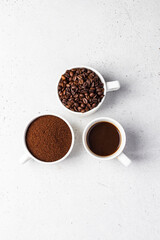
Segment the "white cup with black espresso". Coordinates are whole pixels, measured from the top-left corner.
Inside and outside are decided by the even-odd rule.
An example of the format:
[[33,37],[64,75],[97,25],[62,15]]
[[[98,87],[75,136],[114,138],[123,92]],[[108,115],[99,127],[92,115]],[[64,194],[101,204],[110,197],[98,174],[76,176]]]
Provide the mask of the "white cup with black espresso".
[[92,157],[104,160],[118,159],[124,166],[129,166],[131,162],[131,161],[123,152],[126,142],[126,135],[124,129],[119,122],[111,118],[106,117],[102,117],[94,120],[88,124],[84,130],[83,135],[83,144],[86,150]]

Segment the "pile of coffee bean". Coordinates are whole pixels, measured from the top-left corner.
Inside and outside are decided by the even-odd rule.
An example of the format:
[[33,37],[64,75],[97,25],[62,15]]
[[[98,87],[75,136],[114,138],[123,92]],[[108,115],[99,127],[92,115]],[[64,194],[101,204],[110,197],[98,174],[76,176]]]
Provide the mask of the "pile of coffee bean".
[[99,104],[102,99],[104,95],[104,89],[103,84],[100,79],[96,73],[89,69],[83,68],[73,68],[75,69],[68,70],[62,75],[58,85],[58,91],[59,97],[64,106],[73,111],[83,113],[88,111],[94,108]]

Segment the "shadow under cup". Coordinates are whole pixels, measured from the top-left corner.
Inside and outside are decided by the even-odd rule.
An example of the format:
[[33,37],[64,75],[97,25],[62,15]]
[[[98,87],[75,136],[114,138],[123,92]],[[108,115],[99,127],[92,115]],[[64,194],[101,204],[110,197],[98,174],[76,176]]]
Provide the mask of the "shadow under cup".
[[102,158],[111,156],[117,152],[121,145],[122,139],[120,131],[117,126],[116,127],[113,123],[103,120],[102,121],[98,121],[94,123],[89,127],[85,137],[86,137],[86,144],[90,152],[98,157],[102,157]]

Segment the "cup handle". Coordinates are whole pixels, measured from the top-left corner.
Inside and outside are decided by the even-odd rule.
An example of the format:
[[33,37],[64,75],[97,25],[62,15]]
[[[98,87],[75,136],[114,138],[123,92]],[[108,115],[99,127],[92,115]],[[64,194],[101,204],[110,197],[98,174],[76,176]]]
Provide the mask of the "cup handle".
[[32,158],[26,154],[25,154],[19,159],[19,163],[23,164],[30,160]]
[[128,166],[131,164],[131,160],[123,153],[121,153],[117,158],[123,165],[127,167]]
[[106,91],[108,92],[112,91],[116,91],[116,90],[120,89],[120,82],[118,81],[109,81],[111,82],[106,82]]

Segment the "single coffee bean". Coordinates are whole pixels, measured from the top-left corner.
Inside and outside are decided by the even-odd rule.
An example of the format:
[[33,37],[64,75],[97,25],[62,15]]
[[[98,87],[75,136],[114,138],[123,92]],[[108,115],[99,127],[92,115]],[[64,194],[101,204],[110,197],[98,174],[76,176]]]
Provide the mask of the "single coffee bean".
[[72,85],[71,89],[74,90],[76,89],[76,86],[74,85]]
[[96,90],[97,92],[101,92],[103,90],[101,88],[97,87],[96,86]]
[[63,82],[60,82],[59,85],[61,87],[63,87]]
[[94,92],[95,90],[95,88],[93,87],[89,89],[91,90],[89,91]]
[[95,103],[94,103],[92,104],[92,108],[94,108],[98,105]]
[[61,78],[63,80],[65,80],[66,79],[64,75],[62,75]]
[[69,73],[72,78],[73,76],[74,75],[72,71],[69,72],[71,73]]
[[89,87],[90,87],[91,81],[88,79],[86,82],[88,86]]
[[102,93],[101,91],[99,92],[96,93],[99,95],[99,96],[103,94]]
[[94,93],[90,93],[90,97],[93,98],[95,94]]
[[81,103],[81,108],[85,108],[85,104],[83,103]]
[[83,103],[86,104],[88,103],[88,100],[85,98],[83,98]]
[[74,96],[72,97],[77,98],[78,96],[78,94],[74,94]]
[[79,102],[79,98],[75,98],[75,102]]
[[81,113],[84,113],[86,111],[83,109],[82,108]]
[[80,99],[81,98],[84,98],[84,95],[83,94],[79,94]]
[[91,104],[88,103],[87,105],[91,110]]
[[74,105],[76,108],[80,106],[79,105],[76,101],[74,104]]
[[79,82],[80,85],[83,85],[84,82],[83,79],[80,79]]
[[83,87],[85,90],[87,86],[87,82],[84,82]]
[[74,111],[77,112],[77,108],[75,107],[74,106]]

